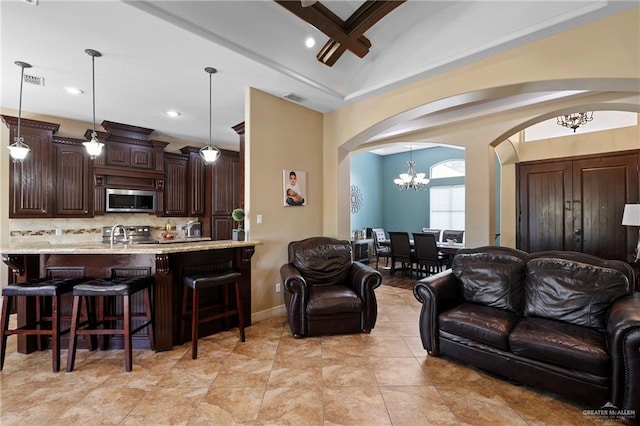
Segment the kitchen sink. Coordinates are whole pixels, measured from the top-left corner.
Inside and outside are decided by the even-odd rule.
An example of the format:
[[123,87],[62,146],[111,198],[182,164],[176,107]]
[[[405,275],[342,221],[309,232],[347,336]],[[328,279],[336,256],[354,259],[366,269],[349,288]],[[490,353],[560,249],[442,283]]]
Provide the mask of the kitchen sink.
[[[150,240],[130,239],[126,240],[122,239],[116,239],[112,242],[115,244],[129,244],[133,245],[150,244],[158,244],[161,242],[158,240]],[[110,241],[107,241],[103,240],[103,243],[110,244]]]

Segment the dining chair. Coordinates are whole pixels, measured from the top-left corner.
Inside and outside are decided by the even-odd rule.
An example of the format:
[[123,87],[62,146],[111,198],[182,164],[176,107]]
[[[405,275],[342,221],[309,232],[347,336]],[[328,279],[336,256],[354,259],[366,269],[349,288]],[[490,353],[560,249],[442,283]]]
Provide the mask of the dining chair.
[[442,233],[442,237],[441,241],[444,242],[448,242],[448,240],[452,240],[455,243],[463,243],[464,241],[464,235],[465,231],[463,230],[443,230]]
[[372,234],[374,241],[376,260],[376,269],[378,268],[380,257],[385,258],[385,266],[388,267],[389,261],[391,257],[391,247],[388,245],[382,245],[381,243],[387,241],[386,236],[384,229],[380,228],[372,228]]
[[438,250],[436,238],[434,233],[425,232],[423,233],[413,233],[415,251],[418,275],[423,272],[427,275],[440,272],[445,262],[445,255],[441,254]]
[[434,234],[436,241],[436,242],[441,241],[441,234],[442,230],[440,229],[426,228],[422,228],[422,232],[425,233],[430,233]]
[[411,243],[409,237],[409,233],[407,232],[390,231],[389,234],[391,245],[391,268],[390,272],[392,276],[395,272],[395,267],[397,262],[401,262],[403,271],[409,270],[409,274],[411,277],[413,270],[413,265],[416,261],[415,250],[411,248]]
[[[464,243],[464,236],[465,230],[443,230],[441,240],[443,243],[451,241],[455,243]],[[445,258],[445,263],[447,267],[450,267],[452,262],[452,256],[448,254],[442,254]]]

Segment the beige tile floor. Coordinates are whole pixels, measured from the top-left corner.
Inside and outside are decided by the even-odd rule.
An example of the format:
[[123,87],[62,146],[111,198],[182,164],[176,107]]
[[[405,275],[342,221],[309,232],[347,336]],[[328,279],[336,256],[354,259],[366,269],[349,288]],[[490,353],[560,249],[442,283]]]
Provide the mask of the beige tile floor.
[[[411,291],[382,285],[377,291],[379,306],[378,323],[371,334],[321,337],[296,340],[292,338],[284,317],[272,318],[248,327],[246,343],[238,342],[237,329],[200,339],[198,360],[191,360],[188,343],[169,352],[135,351],[133,371],[125,374],[122,351],[79,351],[74,372],[51,373],[50,350],[24,355],[15,352],[16,337],[10,336],[6,364],[0,376],[0,425],[92,425],[107,424],[130,425],[364,425],[573,425],[616,423],[585,417],[581,407],[553,396],[509,383],[479,371],[442,358],[428,357],[421,345],[417,325],[420,308]],[[66,363],[66,350],[61,362]]]

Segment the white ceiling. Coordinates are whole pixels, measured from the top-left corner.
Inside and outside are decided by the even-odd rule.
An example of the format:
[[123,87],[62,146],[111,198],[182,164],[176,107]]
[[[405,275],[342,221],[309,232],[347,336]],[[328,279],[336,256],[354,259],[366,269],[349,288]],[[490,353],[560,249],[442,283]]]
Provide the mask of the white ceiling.
[[[103,56],[95,59],[96,89],[96,121],[107,120],[155,129],[152,138],[159,135],[203,143],[207,143],[209,128],[209,75],[203,71],[208,65],[217,68],[219,73],[213,75],[213,141],[222,148],[237,149],[238,137],[231,127],[244,121],[244,88],[251,86],[280,97],[292,92],[305,99],[300,104],[323,113],[344,105],[558,32],[637,6],[638,1],[428,1],[410,0],[398,7],[364,34],[373,43],[369,54],[362,59],[347,51],[332,68],[316,60],[317,52],[327,40],[326,36],[273,1],[105,1],[1,0],[0,4],[1,42],[1,79],[0,106],[18,109],[20,70],[13,61],[29,62],[33,67],[25,73],[44,78],[45,86],[24,85],[23,110],[31,112],[91,122],[91,58],[83,51],[88,48],[100,51]],[[479,110],[496,112],[508,108],[576,94],[555,92],[508,96],[481,105],[470,100],[442,113],[438,120],[446,121],[462,114],[478,114]],[[344,20],[361,5],[363,1],[328,1],[322,3]],[[386,131],[379,138],[427,125],[417,119]],[[64,85],[83,89],[84,95],[72,96],[63,91]],[[174,120],[164,115],[166,109],[177,109],[182,115]],[[316,39],[316,46],[308,50],[303,42],[309,35]]]

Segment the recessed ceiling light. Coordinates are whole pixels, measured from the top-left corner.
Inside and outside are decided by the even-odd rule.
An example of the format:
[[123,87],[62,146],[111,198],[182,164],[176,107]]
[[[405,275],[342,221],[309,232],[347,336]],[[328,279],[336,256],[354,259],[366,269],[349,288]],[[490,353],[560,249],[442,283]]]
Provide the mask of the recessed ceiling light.
[[311,48],[315,46],[315,40],[311,37],[307,37],[305,41],[305,44],[307,48]]
[[63,87],[63,91],[64,90],[68,93],[74,95],[79,95],[84,93],[82,90],[74,87]]
[[168,110],[164,112],[166,115],[173,118],[177,118],[177,117],[181,116],[181,113],[177,111],[173,110]]

